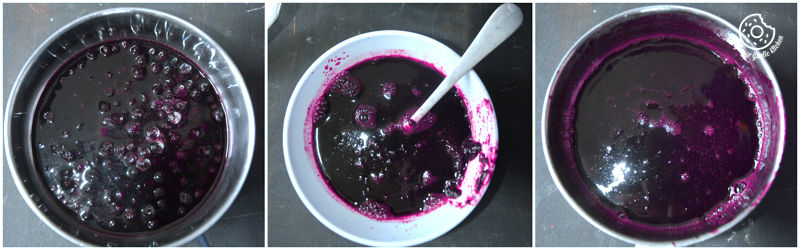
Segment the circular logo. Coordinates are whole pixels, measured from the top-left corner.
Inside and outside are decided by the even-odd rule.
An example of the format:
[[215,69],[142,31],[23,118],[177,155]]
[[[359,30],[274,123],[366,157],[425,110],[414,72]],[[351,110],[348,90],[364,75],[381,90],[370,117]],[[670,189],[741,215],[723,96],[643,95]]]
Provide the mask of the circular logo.
[[[761,14],[756,13],[746,16],[741,22],[739,26],[739,36],[746,46],[752,49],[759,50],[766,48],[774,41],[775,35],[775,29],[764,22]],[[750,43],[747,42],[749,39]]]

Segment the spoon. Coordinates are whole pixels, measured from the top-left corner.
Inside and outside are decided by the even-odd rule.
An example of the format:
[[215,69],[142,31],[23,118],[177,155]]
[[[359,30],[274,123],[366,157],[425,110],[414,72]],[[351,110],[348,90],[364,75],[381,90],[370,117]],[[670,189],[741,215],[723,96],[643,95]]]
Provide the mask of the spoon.
[[428,112],[455,84],[459,80],[487,55],[509,37],[521,24],[523,19],[521,10],[515,4],[507,3],[498,7],[489,18],[465,52],[453,70],[445,78],[425,101],[408,120],[403,123],[403,130],[406,131],[419,131],[413,128]]

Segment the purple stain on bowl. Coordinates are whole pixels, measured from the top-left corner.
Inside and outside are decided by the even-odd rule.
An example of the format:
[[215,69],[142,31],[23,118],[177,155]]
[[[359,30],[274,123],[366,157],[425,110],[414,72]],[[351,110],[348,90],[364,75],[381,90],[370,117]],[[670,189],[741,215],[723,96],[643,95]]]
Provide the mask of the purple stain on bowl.
[[[129,39],[102,43],[86,49],[61,66],[51,79],[39,100],[35,111],[43,121],[33,123],[31,142],[47,146],[33,149],[34,162],[51,194],[68,214],[81,223],[100,230],[116,232],[139,232],[157,229],[178,220],[199,203],[200,198],[185,202],[179,197],[180,193],[208,193],[219,173],[209,170],[222,168],[224,163],[212,158],[225,156],[227,140],[227,121],[213,119],[212,112],[221,112],[221,108],[220,96],[214,91],[207,91],[199,98],[191,98],[184,93],[199,87],[186,83],[210,80],[190,59],[167,46],[146,40]],[[182,70],[173,72],[147,73],[141,66],[156,58],[145,53],[153,50],[155,55],[172,58],[163,64]],[[75,127],[75,123],[81,126],[67,137],[62,136],[64,129]],[[191,132],[199,128],[205,133],[203,137],[190,137]],[[171,163],[187,166],[187,169],[168,168]],[[125,47],[138,49],[112,49],[117,47]],[[93,60],[84,61],[88,53]],[[95,103],[98,105],[80,105],[80,103]],[[81,98],[71,97],[78,92]],[[122,102],[127,105],[110,105]],[[98,50],[102,56],[93,55]],[[128,91],[118,91],[125,86]]]

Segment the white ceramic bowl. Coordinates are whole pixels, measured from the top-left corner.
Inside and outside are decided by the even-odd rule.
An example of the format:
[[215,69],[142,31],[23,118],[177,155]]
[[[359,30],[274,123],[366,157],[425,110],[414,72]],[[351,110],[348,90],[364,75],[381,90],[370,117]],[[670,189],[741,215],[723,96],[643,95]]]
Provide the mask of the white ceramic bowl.
[[[474,209],[488,186],[496,157],[498,138],[496,119],[488,93],[476,73],[472,71],[458,82],[456,86],[465,100],[471,123],[473,140],[482,143],[482,152],[490,163],[481,165],[477,157],[468,164],[461,186],[462,194],[455,199],[450,199],[442,206],[430,212],[400,220],[378,220],[367,217],[354,210],[330,190],[315,162],[310,119],[307,115],[311,103],[323,94],[325,84],[339,72],[372,57],[390,55],[406,56],[429,63],[442,72],[450,72],[461,57],[446,46],[426,36],[404,31],[377,31],[359,35],[346,40],[331,48],[314,62],[299,81],[290,99],[283,126],[283,150],[289,176],[298,195],[305,205],[316,218],[331,230],[348,239],[365,245],[382,246],[403,246],[420,244],[441,236],[456,226]],[[481,178],[482,171],[485,177]]]

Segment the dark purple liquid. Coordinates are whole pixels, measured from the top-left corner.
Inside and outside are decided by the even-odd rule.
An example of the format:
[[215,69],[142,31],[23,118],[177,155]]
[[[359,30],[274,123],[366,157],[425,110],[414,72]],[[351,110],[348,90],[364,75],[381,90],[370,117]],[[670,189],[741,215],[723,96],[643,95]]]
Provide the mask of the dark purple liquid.
[[480,152],[481,145],[472,140],[469,120],[461,98],[452,90],[410,131],[403,131],[402,124],[445,77],[435,70],[410,59],[399,57],[383,57],[359,64],[338,75],[317,104],[314,122],[315,151],[318,163],[328,183],[340,197],[362,213],[375,218],[382,219],[412,214],[435,208],[439,201],[447,197],[453,198],[460,195],[459,185],[468,162]]
[[620,215],[635,221],[653,224],[675,224],[702,217],[717,204],[745,188],[744,183],[736,183],[754,168],[759,144],[756,108],[747,85],[739,78],[735,67],[724,63],[707,49],[679,40],[648,40],[629,47],[605,59],[583,87],[578,101],[575,122],[575,149],[578,165],[587,184],[611,207],[621,210]]
[[37,106],[32,136],[35,163],[53,196],[78,220],[90,226],[117,232],[137,232],[155,229],[171,223],[188,213],[207,193],[221,171],[226,153],[227,131],[224,112],[218,95],[203,72],[193,62],[171,49],[152,42],[131,39],[100,44],[83,51],[67,63],[52,77]]

